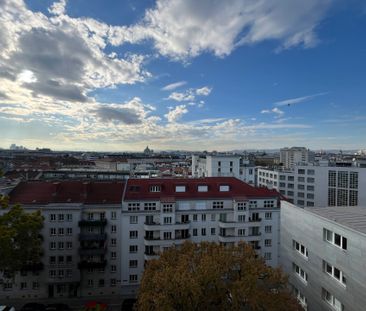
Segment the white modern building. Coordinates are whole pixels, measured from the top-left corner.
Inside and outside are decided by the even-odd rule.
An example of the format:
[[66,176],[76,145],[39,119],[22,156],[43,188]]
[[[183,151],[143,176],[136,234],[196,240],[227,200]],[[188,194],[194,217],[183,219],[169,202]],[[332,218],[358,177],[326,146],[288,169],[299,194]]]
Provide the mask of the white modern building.
[[254,185],[256,180],[256,173],[255,166],[250,164],[248,160],[242,158],[238,155],[210,155],[204,156],[192,155],[192,177],[235,177],[249,184]]
[[121,263],[121,277],[123,290],[127,293],[135,291],[143,273],[145,261],[155,258],[166,248],[188,241],[198,242],[207,241],[225,243],[235,243],[239,241],[247,241],[263,256],[268,264],[276,267],[278,262],[279,210],[279,194],[275,191],[255,188],[235,178],[228,177],[217,178],[213,177],[196,179],[129,179],[126,185],[122,208]]
[[366,243],[366,207],[334,207],[312,208],[299,208],[285,201],[281,201],[281,235],[280,264],[289,277],[290,286],[305,310],[314,311],[349,311],[364,311],[366,304],[366,274],[365,265]]
[[[0,301],[15,298],[33,299],[40,298],[82,297],[116,294],[120,292],[120,238],[121,202],[124,186],[123,182],[83,182],[77,181],[45,182],[36,181],[32,182],[21,182],[10,194],[10,204],[20,203],[27,212],[40,210],[45,219],[42,231],[43,243],[43,255],[40,262],[34,265],[26,266],[16,275],[14,280],[7,278],[6,271],[0,272]],[[7,210],[0,210],[1,214]]]
[[292,168],[297,164],[304,164],[309,162],[309,150],[304,147],[293,147],[289,148],[288,147],[280,149],[280,162],[283,164],[284,168],[288,169]]
[[318,164],[296,165],[293,170],[284,170],[261,168],[257,168],[257,185],[260,187],[266,187],[277,190],[295,204],[302,207],[306,206],[309,207],[314,206],[318,207],[335,206],[366,206],[366,192],[362,190],[361,186],[366,184],[366,168],[351,166],[344,167],[342,166],[330,166],[327,162]]

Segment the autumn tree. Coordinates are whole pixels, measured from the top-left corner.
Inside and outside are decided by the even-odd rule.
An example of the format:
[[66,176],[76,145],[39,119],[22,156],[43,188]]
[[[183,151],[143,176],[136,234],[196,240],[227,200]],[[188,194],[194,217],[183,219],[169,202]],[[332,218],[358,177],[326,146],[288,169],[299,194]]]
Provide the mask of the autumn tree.
[[44,219],[39,210],[31,213],[26,213],[20,205],[14,205],[9,208],[8,197],[0,195],[0,205],[2,209],[0,209],[0,269],[7,271],[7,275],[11,277],[18,271],[29,268],[29,269],[33,269],[38,266],[39,267],[42,250],[42,237],[40,234],[43,224]]
[[199,244],[187,242],[180,247],[172,247],[162,253],[159,259],[150,260],[147,264],[142,279],[137,302],[137,310],[146,311],[162,310],[233,310],[256,311],[295,311],[302,310],[296,300],[290,293],[287,287],[287,278],[280,269],[267,266],[262,258],[256,255],[255,251],[248,244],[241,242],[237,245],[227,246],[206,242]]

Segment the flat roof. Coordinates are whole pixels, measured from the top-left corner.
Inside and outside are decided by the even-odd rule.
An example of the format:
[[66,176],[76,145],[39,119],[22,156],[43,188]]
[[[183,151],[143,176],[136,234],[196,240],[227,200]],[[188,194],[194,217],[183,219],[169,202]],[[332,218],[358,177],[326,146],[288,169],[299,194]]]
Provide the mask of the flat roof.
[[311,208],[305,208],[305,210],[323,217],[329,220],[333,221],[342,225],[363,233],[366,234],[366,207],[352,206],[348,206],[346,207],[333,207]]

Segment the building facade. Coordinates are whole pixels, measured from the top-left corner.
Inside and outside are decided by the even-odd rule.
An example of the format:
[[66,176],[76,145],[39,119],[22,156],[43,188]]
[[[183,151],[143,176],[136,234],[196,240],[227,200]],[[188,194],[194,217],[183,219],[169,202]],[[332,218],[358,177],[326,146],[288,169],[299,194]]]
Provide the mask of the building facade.
[[145,261],[155,258],[165,249],[173,245],[179,245],[185,241],[200,242],[204,241],[226,243],[235,243],[239,241],[245,241],[252,244],[254,248],[266,259],[267,264],[274,266],[278,265],[279,207],[279,197],[277,192],[266,189],[257,189],[235,178],[217,178],[213,177],[196,179],[129,179],[126,185],[122,208],[121,272],[122,286],[125,293],[133,293],[141,279]]
[[301,164],[308,163],[309,161],[309,150],[304,147],[295,147],[287,148],[288,147],[280,149],[280,161],[283,165],[284,168],[289,169],[293,168],[296,164]]
[[[50,298],[111,295],[119,293],[120,267],[120,247],[118,234],[121,232],[120,221],[121,200],[124,187],[123,182],[81,182],[77,181],[57,182],[32,182],[21,182],[10,194],[10,204],[20,203],[27,212],[40,210],[44,218],[44,226],[41,233],[43,238],[43,255],[40,263],[25,268],[16,275],[14,280],[7,278],[6,271],[1,271],[0,276],[2,283],[0,287],[0,301],[9,298]],[[7,212],[1,209],[1,213]]]
[[294,293],[306,311],[326,311],[330,310],[343,311],[365,311],[366,299],[366,270],[364,269],[366,248],[366,208],[359,207],[299,208],[285,201],[281,201],[281,235],[280,264],[289,277],[289,282]]
[[257,185],[260,187],[266,187],[277,190],[295,204],[302,207],[310,207],[314,206],[318,207],[335,206],[366,206],[366,193],[361,190],[361,185],[366,185],[366,169],[353,166],[345,167],[333,166],[329,166],[327,162],[322,165],[296,165],[293,170],[277,170],[262,168],[257,168]]

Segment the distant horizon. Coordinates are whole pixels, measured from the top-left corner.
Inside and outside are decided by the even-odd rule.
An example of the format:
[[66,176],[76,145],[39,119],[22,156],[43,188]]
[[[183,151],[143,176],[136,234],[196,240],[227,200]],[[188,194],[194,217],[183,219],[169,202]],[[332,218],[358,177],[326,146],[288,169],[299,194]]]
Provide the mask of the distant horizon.
[[66,0],[15,0],[2,2],[0,25],[0,145],[5,148],[15,141],[30,148],[45,145],[54,150],[139,151],[149,144],[157,150],[196,150],[275,149],[283,146],[310,145],[314,149],[332,150],[366,148],[366,73],[364,29],[366,29],[366,7],[364,1],[357,0],[345,5],[339,1],[308,0],[278,1],[263,0],[254,5],[248,0],[219,1],[207,0],[193,0],[109,1],[91,0],[70,1]]

